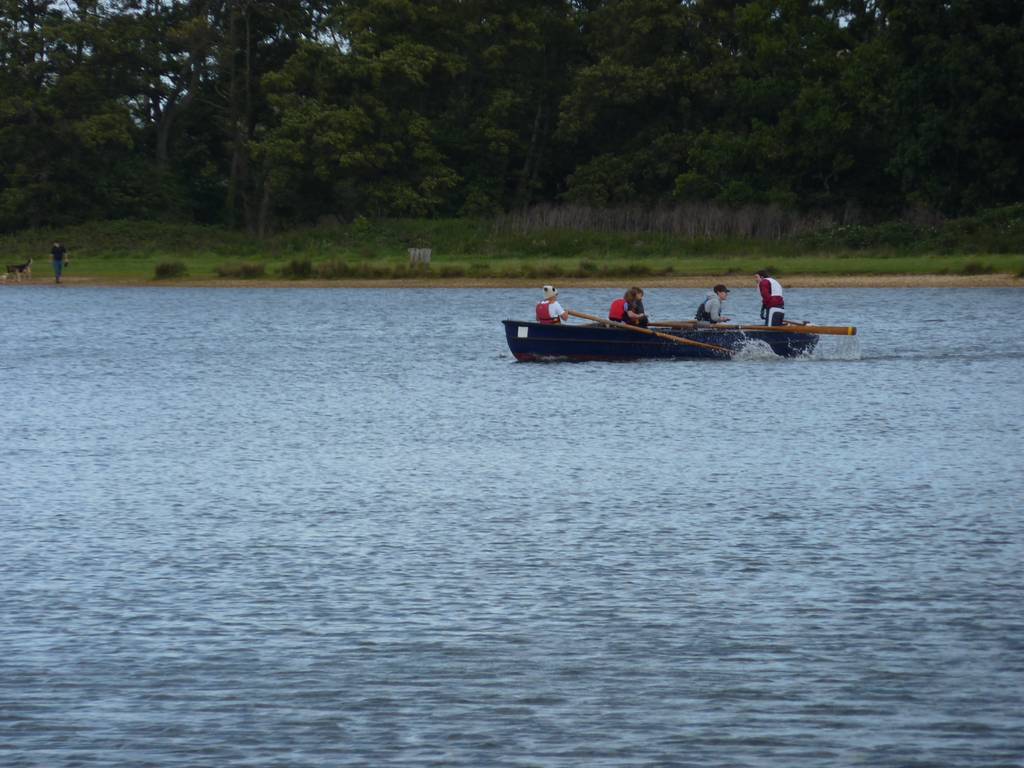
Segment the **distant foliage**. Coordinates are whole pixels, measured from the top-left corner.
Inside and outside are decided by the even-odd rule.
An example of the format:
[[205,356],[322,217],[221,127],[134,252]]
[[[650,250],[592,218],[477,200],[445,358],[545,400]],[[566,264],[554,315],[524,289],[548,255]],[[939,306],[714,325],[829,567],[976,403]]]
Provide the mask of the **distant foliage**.
[[495,221],[499,230],[522,233],[546,230],[571,230],[597,232],[663,233],[692,238],[712,238],[731,237],[761,239],[778,239],[820,229],[833,223],[833,219],[826,214],[801,215],[773,205],[748,205],[737,208],[711,203],[687,203],[663,207],[621,206],[606,208],[583,205],[539,205],[501,215]]
[[965,275],[978,275],[991,274],[996,271],[995,267],[989,264],[976,261],[969,261],[961,268],[961,273]]
[[155,279],[168,279],[186,276],[188,272],[186,264],[181,261],[164,261],[158,263],[155,267]]
[[266,276],[266,268],[264,264],[251,262],[243,262],[245,263],[220,265],[215,268],[215,272],[218,276],[226,278],[247,279],[261,278]]
[[828,227],[799,238],[804,244],[825,251],[840,249],[889,249],[902,252],[933,252],[948,253],[965,252],[1014,253],[1024,251],[1024,205],[1014,205],[985,211],[978,215],[947,220],[937,219],[919,219],[917,223],[913,221],[892,221],[871,226],[859,225]]
[[307,258],[293,258],[280,268],[280,275],[284,277],[293,278],[310,278],[313,273],[313,264],[311,259]]
[[[559,227],[773,239],[832,225],[854,227],[902,216],[917,231],[938,225],[933,221],[1024,201],[1024,43],[1019,2],[966,0],[953,3],[695,2],[541,0],[436,2],[125,2],[0,1],[0,232],[102,219],[156,219],[226,225],[262,238],[306,224],[353,222],[370,236],[374,221],[390,217],[488,217],[513,210],[557,218]],[[868,233],[852,230],[841,235],[855,248],[861,235],[907,246],[906,232]],[[590,215],[608,210],[606,223]]]
[[331,260],[317,264],[315,269],[317,277],[323,279],[339,279],[353,276],[356,271],[355,266],[342,259],[331,259]]

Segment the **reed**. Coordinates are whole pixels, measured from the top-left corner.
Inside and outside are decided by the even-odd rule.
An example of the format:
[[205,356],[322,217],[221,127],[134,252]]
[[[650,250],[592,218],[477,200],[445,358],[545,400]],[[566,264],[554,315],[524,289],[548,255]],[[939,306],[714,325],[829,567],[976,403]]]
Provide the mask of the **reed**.
[[189,274],[185,262],[176,260],[174,261],[164,261],[156,264],[154,270],[154,277],[157,279],[170,279],[183,277]]
[[292,258],[279,269],[279,273],[282,277],[293,278],[310,278],[313,273],[313,264],[311,258],[300,257],[296,258]]
[[[222,228],[162,222],[96,222],[54,230],[29,230],[0,236],[0,248],[11,262],[47,258],[49,245],[55,238],[65,242],[74,261],[74,279],[141,281],[152,279],[159,264],[186,263],[189,279],[264,277],[337,279],[433,277],[486,277],[543,280],[574,278],[642,279],[666,275],[745,275],[768,266],[781,275],[966,274],[1024,272],[1024,204],[986,211],[972,217],[945,221],[925,214],[882,224],[842,223],[807,232],[806,228],[828,224],[828,217],[800,217],[773,207],[736,209],[690,204],[666,209],[621,208],[609,211],[582,206],[540,207],[491,219],[428,219],[360,220],[347,224],[297,229],[260,239]],[[409,266],[407,248],[423,246],[433,248],[432,264],[420,272]],[[182,277],[181,267],[160,266],[161,278]]]
[[497,216],[494,227],[499,231],[523,234],[548,230],[560,230],[586,232],[663,234],[687,238],[740,238],[776,240],[816,231],[836,225],[833,217],[827,213],[803,214],[786,210],[776,205],[752,205],[733,207],[712,203],[685,203],[672,206],[643,207],[638,205],[603,208],[581,205],[539,205]]

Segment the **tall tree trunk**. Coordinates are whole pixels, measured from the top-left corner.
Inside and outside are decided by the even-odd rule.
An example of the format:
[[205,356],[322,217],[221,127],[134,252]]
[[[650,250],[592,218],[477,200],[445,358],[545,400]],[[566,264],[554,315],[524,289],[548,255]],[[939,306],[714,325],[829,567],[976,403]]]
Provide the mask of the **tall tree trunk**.
[[536,163],[535,157],[540,139],[540,132],[542,121],[542,116],[544,111],[543,100],[539,98],[532,127],[530,141],[519,180],[518,188],[516,194],[516,207],[525,207],[529,204],[534,176],[534,170]]
[[231,131],[231,153],[230,174],[225,203],[230,227],[236,227],[239,223],[239,208],[244,205],[244,187],[247,182],[248,164],[244,152],[245,138],[242,129],[242,121],[239,78],[237,62],[238,41],[237,22],[238,16],[236,3],[229,0],[228,15],[228,34],[227,55],[229,63],[228,123]]
[[262,240],[268,233],[270,221],[271,195],[271,186],[268,179],[263,179],[263,192],[259,210],[258,235]]
[[159,165],[163,166],[167,164],[169,154],[168,149],[171,132],[175,119],[188,108],[194,99],[195,90],[198,86],[198,70],[193,75],[189,92],[179,100],[169,103],[164,109],[157,126],[157,143],[156,158]]
[[527,207],[532,200],[541,165],[541,160],[546,148],[550,130],[550,111],[542,96],[538,104],[532,129],[530,143],[520,178],[516,198],[516,204],[520,207]]
[[[230,93],[229,98],[229,121],[232,133],[232,158],[226,203],[232,227],[242,223],[250,234],[258,235],[264,227],[262,210],[264,194],[261,181],[256,179],[248,146],[256,130],[252,104],[252,60],[253,52],[250,2],[244,2],[232,5],[229,18]],[[243,55],[243,72],[239,72],[237,61],[240,51]],[[239,26],[244,26],[244,50],[239,39]],[[239,6],[244,14],[239,25]]]
[[[204,36],[190,40],[187,60],[182,67],[174,88],[166,97],[166,101],[159,110],[159,116],[157,122],[157,139],[156,158],[159,165],[165,166],[168,160],[170,138],[175,120],[191,106],[199,88],[205,58],[207,54],[209,42]],[[206,17],[208,13],[208,4],[202,3],[196,6],[197,12]],[[159,6],[155,9],[159,14]]]

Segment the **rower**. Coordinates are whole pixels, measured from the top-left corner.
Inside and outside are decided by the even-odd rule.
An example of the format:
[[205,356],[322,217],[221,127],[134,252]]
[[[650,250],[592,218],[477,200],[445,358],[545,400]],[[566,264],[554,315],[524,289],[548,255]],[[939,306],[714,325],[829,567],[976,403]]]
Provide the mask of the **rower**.
[[762,300],[761,317],[767,326],[779,326],[784,325],[784,302],[782,286],[776,279],[771,277],[767,270],[760,270],[755,275],[758,282],[758,287]]
[[617,322],[646,326],[647,320],[642,301],[643,297],[643,290],[637,287],[632,287],[625,292],[622,298],[617,299],[612,302],[609,312],[608,319]]
[[629,290],[633,293],[634,298],[627,310],[628,323],[636,325],[646,328],[649,323],[648,317],[643,303],[644,295],[643,289],[639,287],[634,287]]
[[721,316],[722,304],[727,298],[730,291],[724,284],[718,284],[707,294],[705,299],[699,306],[695,315],[695,319],[699,321],[714,323],[728,322],[730,318]]
[[543,288],[544,300],[540,302],[536,305],[536,313],[537,321],[543,324],[558,324],[568,320],[568,314],[561,306],[557,300],[558,290],[551,285],[545,285]]

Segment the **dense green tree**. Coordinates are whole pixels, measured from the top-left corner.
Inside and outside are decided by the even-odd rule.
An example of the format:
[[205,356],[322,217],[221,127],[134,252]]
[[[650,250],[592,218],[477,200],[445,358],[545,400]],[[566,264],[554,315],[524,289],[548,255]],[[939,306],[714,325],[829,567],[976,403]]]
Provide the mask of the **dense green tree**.
[[951,213],[1024,197],[1024,55],[1024,7],[1009,0],[955,0],[940,4],[911,0],[891,3],[883,36],[894,65],[887,94],[893,105],[893,119],[888,126],[896,139],[887,168],[905,199]]
[[462,4],[464,37],[460,42],[466,65],[458,75],[439,123],[441,144],[465,180],[454,205],[461,212],[488,213],[552,196],[567,166],[559,162],[558,148],[553,142],[559,102],[568,85],[569,74],[583,52],[572,6],[561,0],[529,0],[513,5],[497,0],[478,0]]
[[331,216],[478,215],[546,201],[659,204],[690,200],[894,214],[916,207],[952,214],[1024,199],[1024,11],[1012,0],[692,0],[459,0],[60,0],[0,0],[0,229],[106,217],[167,216],[231,224],[257,233]]
[[279,70],[266,78],[269,100],[275,116],[274,124],[260,139],[257,151],[268,167],[273,186],[290,196],[277,198],[283,216],[299,217],[333,212],[352,213],[427,215],[441,205],[447,191],[458,182],[458,176],[446,161],[434,135],[433,119],[442,108],[442,98],[455,74],[466,65],[452,49],[438,44],[454,32],[440,24],[440,5],[406,0],[364,0],[335,7],[324,23],[331,42],[307,41]]
[[699,17],[693,5],[664,0],[614,0],[592,5],[583,15],[588,61],[577,70],[571,89],[563,100],[559,133],[563,141],[572,142],[579,160],[568,180],[567,198],[598,204],[631,202],[640,199],[652,200],[669,196],[676,176],[681,172],[687,149],[687,138],[704,123],[701,111],[712,108],[702,93],[701,64],[710,58],[699,24]]
[[162,182],[152,183],[152,164],[140,150],[141,130],[128,105],[123,72],[115,52],[120,44],[111,26],[108,7],[100,3],[5,2],[0,7],[0,135],[0,222],[5,229],[78,219],[114,216],[146,216],[175,210],[178,202]]

